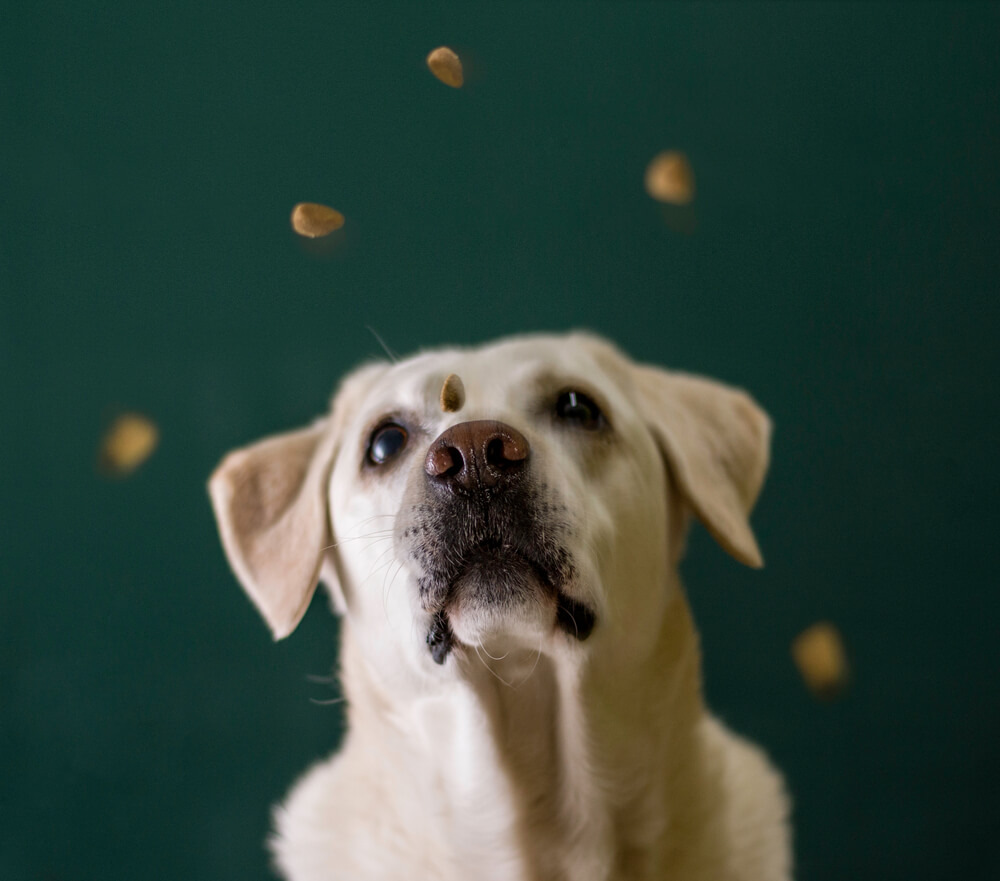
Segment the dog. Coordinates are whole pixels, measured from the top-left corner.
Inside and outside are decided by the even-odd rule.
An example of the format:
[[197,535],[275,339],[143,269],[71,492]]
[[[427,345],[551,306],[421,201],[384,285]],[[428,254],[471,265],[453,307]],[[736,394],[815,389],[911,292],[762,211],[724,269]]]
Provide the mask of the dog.
[[731,732],[707,710],[702,695],[698,637],[677,571],[691,517],[698,518],[722,548],[747,567],[763,565],[748,519],[769,464],[770,420],[748,394],[712,380],[635,363],[599,336],[574,334],[517,336],[483,347],[436,349],[396,363],[367,363],[343,380],[329,414],[302,430],[275,436],[227,455],[208,482],[210,495],[229,564],[277,640],[292,633],[321,581],[341,619],[340,670],[349,726],[339,753],[308,770],[276,812],[272,848],[278,873],[291,881],[410,879],[513,881],[775,881],[792,877],[789,805],[782,778],[759,748]]

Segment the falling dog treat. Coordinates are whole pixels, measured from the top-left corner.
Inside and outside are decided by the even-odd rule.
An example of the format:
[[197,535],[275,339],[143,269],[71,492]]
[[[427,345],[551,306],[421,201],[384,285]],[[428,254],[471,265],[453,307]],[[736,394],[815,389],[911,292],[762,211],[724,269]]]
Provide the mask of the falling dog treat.
[[465,394],[464,385],[460,377],[455,374],[451,374],[445,379],[440,396],[440,402],[442,411],[447,412],[458,412],[464,404],[465,400]]
[[694,175],[689,161],[683,153],[676,151],[666,151],[657,155],[648,165],[645,174],[645,187],[648,194],[658,201],[680,205],[688,205],[694,199]]
[[157,446],[159,435],[158,427],[146,417],[135,413],[127,413],[118,417],[110,427],[103,438],[99,459],[102,469],[116,476],[126,476],[136,469],[150,456]]
[[344,226],[344,216],[339,212],[327,206],[316,203],[298,203],[294,208],[291,217],[291,221],[294,231],[303,237],[314,238],[325,236]]
[[428,54],[426,61],[428,66],[435,77],[445,84],[454,88],[460,88],[464,81],[462,65],[458,55],[450,48],[442,46],[435,49]]
[[838,631],[831,623],[819,622],[809,627],[797,636],[792,643],[792,656],[807,686],[818,698],[831,699],[839,695],[847,684],[848,676],[848,666],[843,642]]

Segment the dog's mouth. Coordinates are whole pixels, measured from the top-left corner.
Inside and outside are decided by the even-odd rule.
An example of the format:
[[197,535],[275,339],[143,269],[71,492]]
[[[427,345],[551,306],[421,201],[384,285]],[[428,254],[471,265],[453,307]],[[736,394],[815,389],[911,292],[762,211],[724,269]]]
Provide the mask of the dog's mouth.
[[537,559],[517,548],[498,540],[483,540],[463,554],[449,567],[450,571],[430,592],[436,597],[426,638],[426,643],[434,661],[442,665],[458,641],[452,626],[451,615],[468,612],[503,617],[506,613],[516,617],[517,611],[529,606],[553,609],[553,627],[580,641],[589,638],[595,624],[595,614],[589,606],[570,597],[562,588],[569,571],[564,555],[558,555],[556,559]]

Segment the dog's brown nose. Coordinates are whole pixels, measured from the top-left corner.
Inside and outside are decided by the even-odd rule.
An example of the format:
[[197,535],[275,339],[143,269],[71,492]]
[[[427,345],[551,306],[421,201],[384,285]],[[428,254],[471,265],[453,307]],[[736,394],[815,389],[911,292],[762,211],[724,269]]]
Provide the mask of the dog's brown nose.
[[425,460],[425,471],[432,482],[453,489],[472,491],[496,488],[511,481],[523,471],[529,454],[529,445],[525,437],[510,425],[495,420],[479,420],[458,424],[446,430],[432,443]]

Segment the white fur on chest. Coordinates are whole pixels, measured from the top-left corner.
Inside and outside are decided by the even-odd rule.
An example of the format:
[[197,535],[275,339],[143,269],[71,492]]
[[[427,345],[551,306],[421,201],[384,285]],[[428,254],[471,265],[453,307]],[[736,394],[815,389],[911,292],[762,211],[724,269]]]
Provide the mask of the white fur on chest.
[[468,878],[468,867],[476,866],[476,877],[489,881],[519,881],[530,878],[519,842],[514,799],[485,715],[474,697],[461,687],[454,687],[447,696],[417,699],[380,731],[367,730],[352,737],[338,755],[313,767],[294,788],[283,807],[277,811],[278,835],[273,845],[280,868],[289,877],[309,881],[345,879],[422,877],[448,881]]

